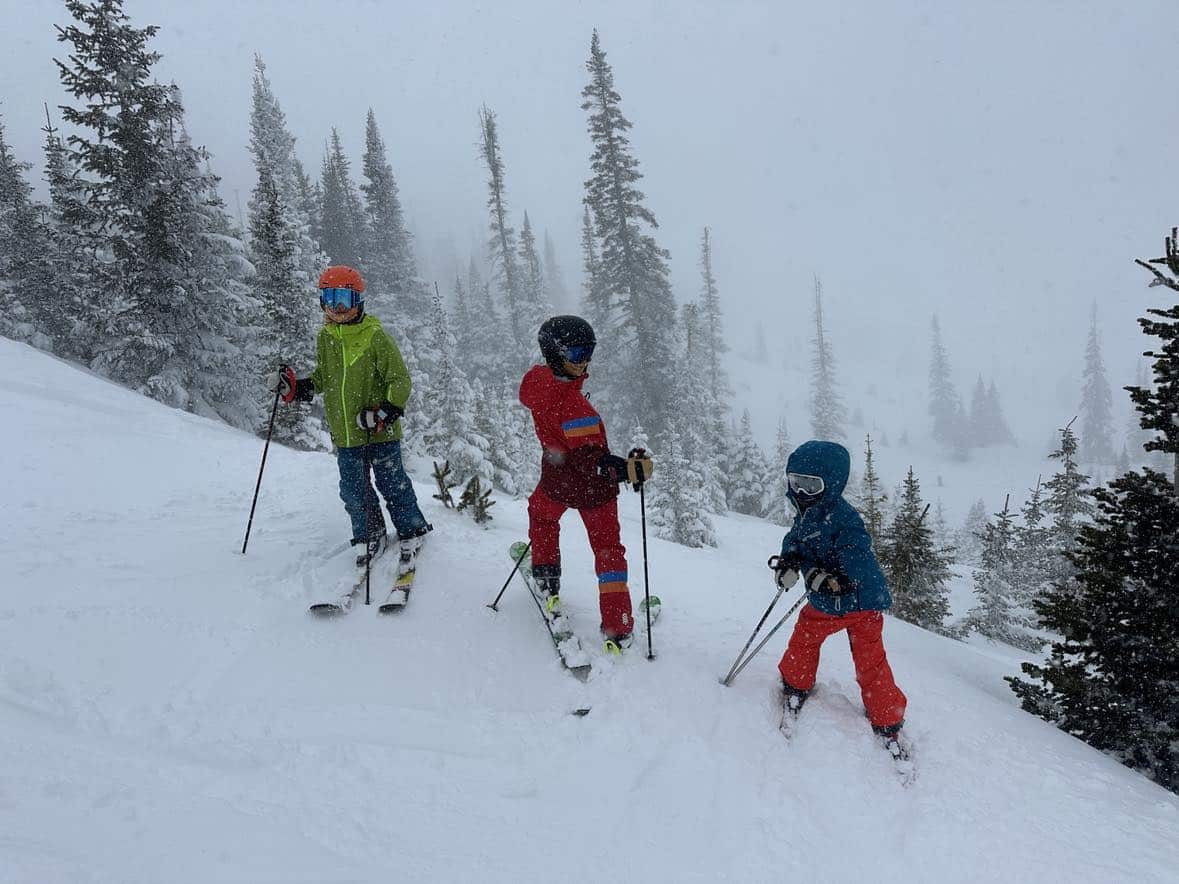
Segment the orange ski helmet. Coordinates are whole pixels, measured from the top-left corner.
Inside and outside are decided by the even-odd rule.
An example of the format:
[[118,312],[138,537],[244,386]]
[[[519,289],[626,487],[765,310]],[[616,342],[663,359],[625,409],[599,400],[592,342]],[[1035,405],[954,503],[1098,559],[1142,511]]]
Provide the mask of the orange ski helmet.
[[343,265],[334,265],[326,268],[319,279],[318,285],[319,289],[328,288],[347,288],[361,295],[365,290],[365,284],[363,278],[357,270],[351,267]]

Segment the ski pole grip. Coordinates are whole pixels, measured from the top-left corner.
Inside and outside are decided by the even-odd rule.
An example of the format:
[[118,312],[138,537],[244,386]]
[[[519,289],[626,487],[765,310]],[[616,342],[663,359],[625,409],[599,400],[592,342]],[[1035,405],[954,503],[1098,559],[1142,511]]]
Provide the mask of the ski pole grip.
[[[646,480],[642,464],[636,464],[636,470],[638,481],[633,483],[632,487],[635,492],[638,492],[643,484]],[[647,453],[646,449],[639,447],[634,447],[629,452],[627,456],[628,461],[635,458],[642,459],[646,457]]]
[[767,561],[767,565],[770,569],[775,571],[779,569],[782,557],[779,555],[772,555]]

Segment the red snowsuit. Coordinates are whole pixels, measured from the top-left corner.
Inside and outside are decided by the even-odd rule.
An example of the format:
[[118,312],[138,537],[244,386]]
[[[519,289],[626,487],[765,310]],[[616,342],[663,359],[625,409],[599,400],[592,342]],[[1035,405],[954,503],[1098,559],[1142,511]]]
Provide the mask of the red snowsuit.
[[610,451],[601,418],[582,392],[586,374],[574,379],[558,378],[547,365],[535,365],[524,375],[519,392],[520,401],[531,411],[542,452],[540,480],[528,503],[532,566],[560,566],[559,519],[569,507],[579,511],[595,556],[602,627],[609,636],[626,635],[634,629],[625,552],[621,542],[617,511],[618,484],[597,474],[598,460]]

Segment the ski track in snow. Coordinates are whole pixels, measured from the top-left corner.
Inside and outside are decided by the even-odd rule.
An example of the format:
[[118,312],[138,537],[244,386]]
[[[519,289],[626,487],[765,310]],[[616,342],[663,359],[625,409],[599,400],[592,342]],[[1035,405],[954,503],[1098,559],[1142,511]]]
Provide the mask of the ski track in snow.
[[[1179,798],[1020,710],[1001,677],[1019,671],[1020,653],[983,642],[957,643],[888,619],[889,659],[906,694],[918,781],[904,789],[865,719],[846,643],[838,635],[825,644],[818,685],[788,743],[778,731],[777,662],[789,633],[786,626],[728,689],[718,683],[773,593],[764,563],[780,542],[781,528],[743,517],[718,518],[719,550],[689,550],[650,539],[652,590],[665,600],[649,663],[643,630],[627,656],[611,659],[600,651],[592,561],[580,522],[564,520],[564,603],[594,664],[584,685],[563,671],[522,582],[510,585],[497,613],[486,608],[510,570],[507,547],[527,532],[524,502],[501,499],[489,531],[438,505],[425,482],[415,487],[433,525],[408,608],[392,616],[376,615],[393,570],[374,568],[373,606],[325,621],[305,609],[354,573],[332,458],[272,446],[248,555],[240,551],[261,442],[205,420],[170,410],[9,341],[0,341],[0,407],[5,415],[0,554],[0,882],[316,881],[783,881],[1172,881],[1178,858]],[[625,492],[621,505],[636,608],[643,591],[637,497]],[[60,430],[62,407],[85,414],[81,432]]]

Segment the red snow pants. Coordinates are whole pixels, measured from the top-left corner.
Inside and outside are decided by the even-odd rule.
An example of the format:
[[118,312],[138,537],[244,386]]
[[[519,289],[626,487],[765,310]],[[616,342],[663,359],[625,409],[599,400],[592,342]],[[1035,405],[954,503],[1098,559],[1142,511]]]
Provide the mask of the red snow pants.
[[883,616],[882,611],[860,611],[839,616],[824,614],[808,603],[802,609],[786,650],[779,664],[780,675],[790,686],[799,690],[809,690],[814,687],[822,642],[831,635],[846,629],[863,702],[872,724],[881,727],[898,724],[903,720],[907,702],[906,697],[897,686],[887,660],[882,638]]
[[[597,574],[602,628],[609,636],[629,635],[634,629],[624,546],[621,542],[616,498],[600,506],[578,510],[595,556],[595,570]],[[533,566],[560,564],[560,518],[569,507],[553,500],[537,488],[529,498],[529,537],[532,543],[531,557]]]

